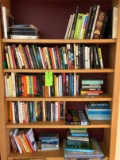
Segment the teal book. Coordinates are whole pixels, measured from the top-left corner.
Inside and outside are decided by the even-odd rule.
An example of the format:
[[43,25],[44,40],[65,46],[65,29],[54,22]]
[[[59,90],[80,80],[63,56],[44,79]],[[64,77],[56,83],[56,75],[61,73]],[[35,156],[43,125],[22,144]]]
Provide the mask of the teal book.
[[78,14],[78,15],[76,23],[74,35],[74,39],[79,39],[80,35],[80,33],[83,21],[84,15],[85,14],[79,13]]
[[70,140],[68,140],[67,138],[66,143],[65,151],[69,151],[82,152],[94,152],[94,151],[90,142],[88,141],[89,142],[84,141]]

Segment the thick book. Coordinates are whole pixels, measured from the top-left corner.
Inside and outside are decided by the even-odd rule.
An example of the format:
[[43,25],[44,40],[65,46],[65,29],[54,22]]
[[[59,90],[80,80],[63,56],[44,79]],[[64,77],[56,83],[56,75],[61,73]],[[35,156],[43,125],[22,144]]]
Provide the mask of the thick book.
[[77,6],[75,15],[72,26],[70,37],[70,39],[73,39],[74,37],[75,28],[78,14],[79,8],[78,6]]
[[79,152],[88,152],[93,153],[94,151],[90,142],[88,141],[89,142],[85,141],[72,140],[68,140],[67,138],[66,142],[65,151],[69,151],[74,152],[72,151]]
[[3,38],[9,38],[8,31],[9,33],[9,27],[14,24],[14,18],[10,12],[6,7],[2,6],[2,24],[3,34]]
[[101,31],[104,21],[106,14],[106,12],[100,11],[99,10],[98,16],[96,22],[94,31],[93,35],[93,39],[98,39],[100,36]]

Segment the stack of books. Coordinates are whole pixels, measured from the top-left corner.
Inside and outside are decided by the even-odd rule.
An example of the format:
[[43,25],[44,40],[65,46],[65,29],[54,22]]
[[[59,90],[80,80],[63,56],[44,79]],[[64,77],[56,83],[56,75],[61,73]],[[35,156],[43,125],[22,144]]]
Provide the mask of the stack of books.
[[101,150],[96,139],[94,138],[89,138],[89,134],[87,133],[87,129],[70,129],[70,135],[69,133],[66,140],[64,140],[64,157],[67,158],[76,158],[74,159],[81,158],[85,159],[90,158],[99,158],[97,159],[102,158],[100,159],[104,158],[104,155]]
[[95,4],[89,8],[89,13],[83,13],[79,12],[79,8],[77,5],[76,12],[73,14],[71,14],[69,19],[64,39],[90,39],[107,38],[116,38],[117,36],[117,30],[118,12],[118,6],[113,7],[110,11],[106,12],[102,11],[100,7],[100,5]]
[[38,31],[38,28],[31,24],[22,24],[18,25],[13,25],[9,27],[9,37],[12,39],[36,39],[40,38]]
[[86,102],[85,109],[86,113],[89,119],[92,120],[110,120],[111,118],[111,110],[110,106],[108,102],[88,102],[87,104]]
[[65,118],[65,123],[68,125],[89,125],[90,123],[90,122],[85,112],[86,111],[80,110],[66,109]]
[[38,151],[41,151],[52,150],[50,151],[55,150],[59,150],[59,134],[57,134],[54,132],[47,133],[49,132],[45,133],[41,133],[39,136],[38,147]]
[[13,151],[14,153],[15,151],[15,153],[19,151],[19,153],[31,153],[36,151],[37,149],[37,144],[35,140],[33,129],[21,129],[21,130],[17,128],[15,129],[13,129],[11,130],[9,136],[10,134],[10,140]]
[[87,95],[92,96],[99,95],[103,94],[102,85],[104,84],[104,80],[100,79],[82,79],[81,82],[81,87],[80,94],[83,95]]

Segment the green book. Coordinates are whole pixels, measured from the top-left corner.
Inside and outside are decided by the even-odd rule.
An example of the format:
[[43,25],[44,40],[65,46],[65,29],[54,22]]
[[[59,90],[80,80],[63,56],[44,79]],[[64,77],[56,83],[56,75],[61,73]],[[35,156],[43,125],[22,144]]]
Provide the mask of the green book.
[[85,14],[79,13],[77,19],[75,29],[74,35],[74,39],[79,39],[80,35],[80,33],[83,21],[84,15]]
[[94,151],[90,142],[88,141],[84,141],[72,140],[68,140],[67,138],[66,143],[65,151],[69,151],[82,152],[94,152]]

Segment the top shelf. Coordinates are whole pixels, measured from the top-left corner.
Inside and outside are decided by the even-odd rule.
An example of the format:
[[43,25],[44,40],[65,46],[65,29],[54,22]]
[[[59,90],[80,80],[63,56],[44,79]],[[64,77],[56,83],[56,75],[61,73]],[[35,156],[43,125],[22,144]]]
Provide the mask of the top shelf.
[[72,43],[92,43],[103,44],[107,44],[116,43],[116,39],[81,39],[83,40],[79,39],[75,40],[77,39],[2,39],[2,42],[5,43],[34,43],[49,44],[55,44],[53,43],[57,44],[61,44]]

